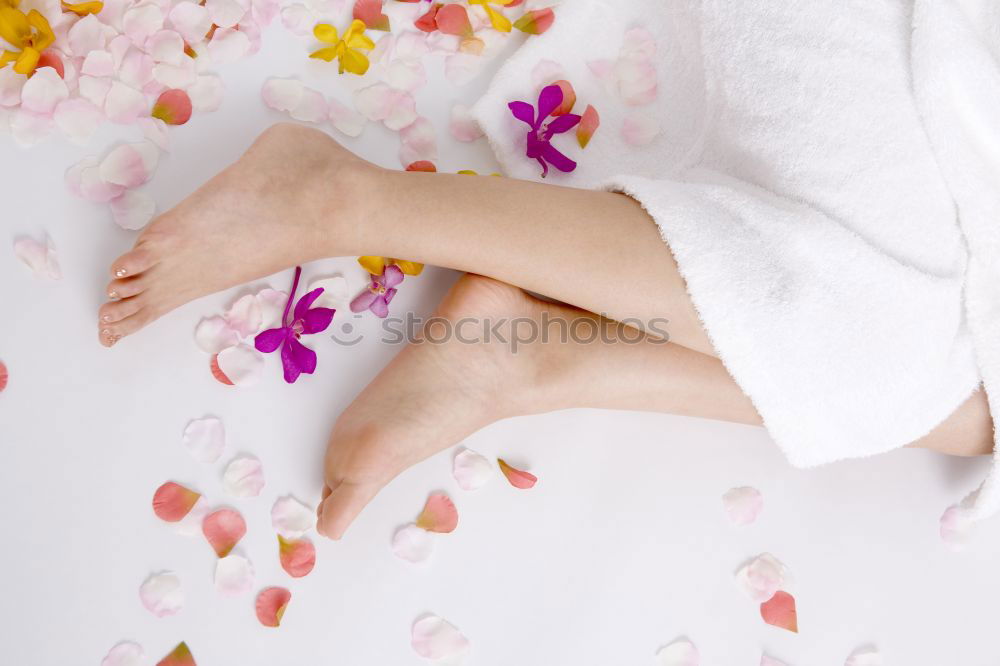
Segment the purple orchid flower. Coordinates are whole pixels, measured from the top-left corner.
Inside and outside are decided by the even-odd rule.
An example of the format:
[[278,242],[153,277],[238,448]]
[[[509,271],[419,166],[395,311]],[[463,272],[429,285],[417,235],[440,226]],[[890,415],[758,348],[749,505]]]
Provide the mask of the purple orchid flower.
[[371,277],[371,283],[366,290],[357,296],[350,304],[350,309],[354,312],[361,312],[368,310],[380,318],[385,318],[388,314],[388,306],[398,290],[394,288],[403,281],[404,275],[401,269],[393,263],[385,267],[381,275]]
[[281,320],[282,326],[264,331],[257,335],[254,341],[256,349],[264,353],[270,353],[281,347],[281,356],[284,372],[284,378],[287,383],[294,383],[302,373],[311,374],[315,371],[317,360],[316,353],[298,341],[301,335],[320,333],[328,328],[336,311],[330,308],[309,308],[323,292],[324,288],[318,288],[304,295],[296,304],[292,320],[288,318],[290,308],[295,295],[301,274],[301,267],[296,267],[293,284]]
[[546,119],[563,103],[563,90],[557,85],[551,85],[542,89],[538,99],[536,116],[534,107],[527,102],[511,101],[508,105],[514,117],[530,126],[527,136],[526,156],[538,161],[542,168],[542,178],[547,177],[549,164],[562,172],[570,172],[576,169],[577,163],[564,155],[550,144],[553,135],[565,133],[580,123],[581,116],[574,114],[566,114],[555,117],[545,124]]

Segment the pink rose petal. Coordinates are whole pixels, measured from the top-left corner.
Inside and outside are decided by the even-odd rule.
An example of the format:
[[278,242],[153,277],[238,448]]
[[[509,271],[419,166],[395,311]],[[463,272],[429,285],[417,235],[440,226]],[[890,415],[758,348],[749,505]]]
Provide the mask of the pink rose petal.
[[302,4],[297,3],[288,5],[281,9],[281,17],[283,26],[293,33],[300,36],[304,36],[312,34],[313,27],[319,22],[319,17],[313,10]]
[[31,147],[47,137],[51,132],[54,126],[51,114],[40,114],[29,111],[23,108],[15,110],[9,122],[10,134],[17,144],[23,147]]
[[970,510],[961,504],[957,504],[948,508],[943,514],[940,519],[939,533],[942,540],[952,550],[959,551],[964,549],[968,545],[975,533],[976,522],[972,517]]
[[157,146],[160,150],[169,151],[170,143],[168,125],[158,118],[139,118],[137,124],[141,130],[145,139]]
[[243,556],[236,554],[230,554],[217,560],[214,575],[214,584],[217,592],[223,595],[232,597],[248,593],[254,587],[255,571],[251,563]]
[[173,650],[156,664],[156,666],[197,666],[190,649],[185,642],[181,642],[175,646]]
[[240,23],[247,11],[247,7],[240,3],[233,0],[205,0],[205,6],[208,11],[209,17],[213,23],[221,28],[232,28]]
[[776,659],[767,655],[762,655],[761,659],[760,666],[789,666],[783,662]]
[[69,93],[66,83],[52,67],[43,67],[36,70],[34,74],[25,82],[21,90],[21,109],[35,114],[44,115],[51,114],[59,103],[68,98]]
[[322,288],[324,290],[313,303],[313,307],[322,307],[334,309],[342,309],[348,307],[349,302],[351,295],[351,290],[346,279],[342,276],[334,276],[332,277],[316,280],[310,283],[308,291],[312,291],[318,288]]
[[104,110],[109,120],[118,124],[133,124],[140,115],[144,115],[147,111],[147,104],[146,97],[139,91],[119,81],[112,81],[104,99]]
[[174,30],[163,30],[156,31],[147,41],[145,47],[148,54],[158,63],[167,63],[173,65],[179,65],[186,56],[184,52],[186,43],[180,33]]
[[102,51],[105,47],[107,32],[107,27],[99,19],[97,15],[89,14],[78,20],[67,32],[67,43],[71,54],[78,57],[84,57],[92,51]]
[[289,111],[289,115],[293,118],[300,121],[317,123],[327,120],[329,113],[329,109],[325,97],[319,92],[311,88],[303,87],[302,95],[297,104]]
[[299,539],[287,540],[278,534],[279,550],[279,559],[282,567],[292,578],[300,578],[309,574],[314,568],[316,556],[315,546],[307,539]]
[[358,111],[369,120],[382,122],[389,129],[396,131],[400,130],[412,124],[417,118],[414,99],[411,94],[405,91],[395,89],[383,83],[378,83],[357,91],[354,97],[355,105]]
[[273,527],[277,533],[286,539],[297,539],[302,537],[307,531],[315,526],[316,520],[316,512],[289,495],[277,499],[272,507],[271,515]]
[[883,666],[884,661],[880,652],[875,647],[866,647],[855,650],[848,658],[845,663],[845,666]]
[[8,378],[9,376],[7,366],[0,360],[0,392],[2,392],[6,389],[8,382]]
[[[105,105],[106,99],[112,85],[111,79],[104,77],[87,76],[85,75],[78,78],[78,90],[81,97],[87,99],[97,106],[106,109]],[[0,70],[1,73],[6,70]]]
[[218,29],[207,46],[207,51],[215,65],[220,65],[235,62],[247,55],[252,47],[248,36],[244,31],[233,29]]
[[651,114],[640,112],[627,115],[622,124],[621,135],[625,142],[633,146],[645,146],[652,142],[661,132],[660,120]]
[[166,482],[158,488],[154,494],[152,504],[155,515],[166,522],[179,522],[189,513],[201,497],[201,495],[173,482]]
[[260,303],[255,295],[249,294],[236,300],[224,315],[225,322],[242,338],[257,334],[261,329],[262,321],[262,312]]
[[118,80],[131,88],[144,92],[147,85],[154,80],[154,68],[157,64],[147,53],[132,48],[125,54],[117,71]]
[[115,223],[122,228],[130,230],[136,230],[144,228],[155,214],[155,202],[150,196],[142,192],[128,190],[110,202],[110,209]]
[[767,601],[780,589],[785,585],[787,569],[779,560],[769,553],[764,553],[755,558],[739,570],[735,576],[738,583],[750,599],[758,603]]
[[428,615],[413,623],[411,635],[411,646],[418,655],[426,659],[438,660],[455,658],[465,654],[470,648],[470,644],[467,638],[455,627],[444,619],[434,615]]
[[652,60],[627,58],[620,60],[615,66],[614,73],[617,78],[619,92],[625,104],[633,106],[646,105],[656,100],[658,94],[656,66]]
[[233,509],[225,508],[209,513],[204,519],[202,525],[203,534],[219,558],[223,558],[227,556],[246,533],[246,524],[241,514]]
[[261,96],[266,106],[278,111],[289,112],[299,104],[303,96],[305,87],[299,80],[287,78],[270,78],[262,85]]
[[[178,65],[166,63],[157,63],[152,69],[152,77],[154,82],[145,87],[144,91],[151,94],[161,92],[163,88],[178,89],[187,89],[196,83],[198,75],[196,61],[185,55]],[[171,124],[184,124],[179,121]]]
[[81,68],[81,74],[96,77],[106,77],[114,75],[115,71],[115,66],[113,56],[109,51],[103,50],[92,50],[86,55]]
[[452,107],[449,128],[453,137],[459,141],[466,142],[471,142],[481,138],[484,134],[478,123],[473,117],[468,107],[461,104],[457,104]]
[[199,462],[212,464],[218,460],[225,448],[226,438],[224,425],[220,419],[213,417],[207,417],[190,421],[185,428],[182,435],[182,443],[192,456]]
[[557,81],[566,79],[567,75],[563,66],[556,62],[548,59],[542,59],[532,68],[531,75],[531,79],[532,87],[540,89],[545,86],[550,85]]
[[230,380],[233,385],[247,387],[257,385],[263,376],[264,366],[264,357],[254,348],[246,344],[240,344],[225,349],[218,353],[216,361],[221,372]]
[[392,543],[392,551],[396,557],[412,563],[421,563],[426,561],[433,552],[434,540],[432,533],[414,524],[410,524],[400,528],[394,535]]
[[581,120],[577,127],[576,134],[578,142],[581,148],[585,149],[589,143],[593,135],[600,125],[600,117],[597,111],[593,106],[588,104],[581,116]]
[[264,330],[277,327],[280,323],[284,306],[288,296],[285,292],[268,288],[264,288],[255,295],[261,308],[262,318],[261,330]]
[[225,469],[222,480],[225,491],[231,496],[242,498],[259,496],[265,484],[262,465],[261,461],[255,457],[247,455],[243,455],[232,460]]
[[731,489],[724,494],[722,499],[724,508],[730,521],[735,525],[747,525],[753,523],[759,515],[763,506],[763,497],[757,489],[750,487],[738,487]]
[[108,183],[100,177],[99,164],[95,158],[86,158],[68,169],[65,175],[67,186],[72,193],[90,201],[98,203],[106,203],[121,196],[124,191],[123,187],[119,185]]
[[384,68],[383,77],[390,87],[412,93],[427,83],[426,71],[421,61],[397,59]]
[[186,537],[202,536],[202,522],[211,510],[209,503],[203,496],[199,496],[186,515],[178,521],[174,522],[172,525],[174,533]]
[[794,633],[798,633],[796,604],[794,597],[788,593],[780,590],[767,601],[761,604],[760,609],[762,619],[768,624]]
[[456,529],[458,522],[458,512],[452,500],[442,493],[434,493],[429,496],[421,513],[416,520],[416,526],[431,532],[442,533],[450,533]]
[[209,318],[203,318],[196,327],[195,334],[196,343],[202,351],[211,354],[218,354],[223,350],[241,343],[239,332],[233,329],[222,316],[214,316]]
[[195,81],[187,90],[189,96],[194,109],[199,112],[211,112],[217,110],[222,103],[224,90],[224,85],[220,77],[210,74],[208,75],[199,75]]
[[15,256],[31,269],[36,277],[41,279],[60,280],[62,275],[54,247],[50,239],[46,236],[44,244],[29,237],[21,237],[15,240],[13,247]]
[[152,35],[163,27],[164,19],[163,12],[159,5],[152,2],[146,2],[133,6],[124,13],[122,19],[122,32],[137,46],[143,46]]
[[19,105],[21,101],[21,91],[26,81],[26,77],[14,71],[13,67],[0,68],[0,107],[15,107]]
[[453,475],[460,488],[464,490],[478,490],[494,477],[495,473],[493,467],[487,458],[469,449],[464,449],[455,456],[453,463]]
[[464,53],[458,53],[447,56],[445,60],[445,75],[448,81],[453,85],[458,87],[466,85],[472,81],[479,75],[483,68],[484,59],[480,56]]
[[399,157],[403,166],[423,160],[434,162],[438,158],[435,129],[427,118],[418,117],[415,121],[400,132],[401,146]]
[[117,644],[110,650],[101,662],[101,666],[143,666],[147,663],[143,648],[139,644],[132,642],[126,641]]
[[178,576],[171,572],[162,572],[148,577],[141,585],[139,591],[140,600],[145,608],[156,617],[166,617],[176,614],[183,608],[185,599],[180,580]]
[[211,27],[212,22],[206,7],[196,2],[176,2],[169,13],[169,20],[172,26],[186,42],[196,44],[203,40]]
[[256,615],[262,625],[268,627],[278,627],[292,595],[287,589],[279,587],[271,587],[263,590],[259,593],[256,602]]
[[520,489],[530,489],[536,484],[537,480],[536,476],[528,472],[512,467],[502,459],[498,459],[498,463],[501,471],[513,487]]
[[152,144],[148,142],[131,144],[122,144],[111,151],[101,162],[99,168],[100,177],[106,182],[128,188],[135,187],[148,181],[156,167],[158,162],[158,149]]
[[691,641],[684,639],[679,639],[667,645],[659,650],[656,657],[658,666],[699,666],[700,662],[700,656],[696,647]]
[[105,119],[103,111],[88,100],[80,97],[63,100],[57,105],[54,111],[53,118],[56,126],[73,142],[81,145],[89,142]]
[[332,99],[328,100],[329,120],[332,126],[337,130],[348,136],[355,137],[359,136],[362,132],[367,122],[366,118],[358,112]]

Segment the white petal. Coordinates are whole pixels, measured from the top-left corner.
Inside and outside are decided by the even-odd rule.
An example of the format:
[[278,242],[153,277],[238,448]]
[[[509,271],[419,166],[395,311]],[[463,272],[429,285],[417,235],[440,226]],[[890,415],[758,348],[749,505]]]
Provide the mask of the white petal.
[[462,104],[456,104],[451,109],[449,129],[453,137],[458,140],[464,142],[472,142],[483,136],[484,134],[478,123],[473,117],[468,107]]
[[658,651],[657,656],[657,663],[661,666],[698,666],[700,662],[699,652],[693,643],[685,639],[681,639],[671,643]]
[[139,91],[119,81],[112,81],[104,101],[104,109],[108,119],[115,123],[122,124],[133,124],[140,115],[148,112],[147,101],[144,95]]
[[327,119],[329,114],[328,106],[325,97],[317,91],[307,87],[303,87],[302,95],[298,102],[289,112],[292,118],[306,122],[321,122]]
[[303,4],[296,3],[285,6],[281,11],[281,17],[283,25],[294,34],[301,36],[310,35],[314,25],[318,22],[319,16]]
[[220,77],[210,74],[198,76],[196,80],[187,90],[192,103],[193,110],[200,112],[211,112],[218,109],[223,99],[224,85]]
[[939,531],[941,538],[948,547],[956,551],[963,550],[969,543],[974,535],[976,523],[969,509],[962,504],[958,504],[948,508],[940,518]]
[[261,330],[266,330],[280,326],[283,311],[288,297],[287,293],[268,288],[264,288],[255,295],[260,305],[262,316]]
[[164,151],[168,151],[170,146],[169,135],[169,129],[165,122],[158,118],[149,117],[147,118],[139,118],[137,124],[141,130],[145,139],[149,141]]
[[115,71],[114,61],[111,52],[104,50],[92,50],[86,55],[81,68],[81,74],[97,77],[103,77],[112,76]]
[[117,70],[118,79],[126,85],[136,90],[145,92],[146,86],[154,80],[154,69],[156,62],[146,53],[136,49],[132,49],[125,54],[120,65]]
[[354,95],[354,103],[357,110],[368,119],[374,121],[381,121],[388,115],[393,98],[391,87],[382,83],[377,83],[371,86],[357,90]]
[[650,59],[654,57],[657,49],[656,40],[653,34],[647,29],[640,27],[635,27],[626,31],[622,47],[620,53],[621,57],[627,58]]
[[442,618],[434,615],[428,615],[415,622],[412,628],[411,645],[414,651],[421,657],[434,660],[455,658],[465,654],[471,648],[468,640],[458,629]]
[[762,655],[761,659],[760,666],[788,666],[787,664],[767,655]]
[[532,70],[531,75],[531,80],[533,88],[539,88],[550,85],[559,80],[563,80],[568,78],[562,66],[554,61],[545,59],[538,62]]
[[231,554],[217,560],[214,578],[215,587],[218,592],[226,596],[238,596],[249,592],[254,586],[255,573],[252,564],[243,556],[236,554]]
[[737,582],[748,596],[756,603],[761,603],[769,600],[779,590],[784,586],[787,570],[785,566],[772,555],[765,553],[754,559],[739,570],[736,574]]
[[463,53],[451,54],[445,58],[445,76],[452,85],[457,86],[463,86],[469,83],[477,77],[483,68],[483,59],[481,56]]
[[879,651],[873,647],[866,647],[854,651],[846,661],[844,666],[883,666],[884,661]]
[[157,617],[164,617],[174,615],[182,609],[185,599],[180,580],[178,576],[170,571],[152,575],[144,581],[139,590],[140,599],[144,607]]
[[137,230],[146,226],[155,214],[155,201],[146,193],[133,190],[127,190],[109,203],[113,219],[122,229]]
[[95,14],[90,14],[81,18],[68,30],[67,41],[71,54],[78,57],[83,57],[93,51],[99,51],[105,49],[106,35],[106,27]]
[[0,69],[0,107],[14,107],[20,104],[21,100],[21,91],[27,79],[24,75],[19,74],[14,71],[12,66]]
[[262,312],[260,303],[255,295],[251,294],[238,298],[224,315],[227,324],[242,337],[247,337],[255,334],[261,330],[262,318]]
[[405,166],[417,161],[424,160],[435,161],[437,157],[436,137],[434,127],[427,118],[421,117],[400,132],[401,140],[400,161]]
[[423,86],[427,81],[427,76],[423,65],[420,61],[404,60],[395,60],[385,68],[384,79],[391,87],[401,90],[412,92]]
[[628,115],[623,122],[621,132],[622,138],[629,144],[635,146],[642,146],[647,145],[653,141],[661,132],[660,120],[657,117],[647,113],[638,112]]
[[181,1],[174,5],[169,14],[170,23],[187,42],[197,44],[203,40],[210,29],[212,22],[206,7],[191,1]]
[[135,45],[142,46],[154,33],[162,28],[164,20],[163,12],[159,6],[151,1],[133,6],[123,14],[122,25],[123,31]]
[[14,251],[16,256],[33,271],[36,277],[41,278],[55,280],[61,279],[62,275],[51,240],[46,237],[46,242],[42,243],[29,237],[22,237],[14,241]]
[[177,65],[166,63],[159,63],[154,66],[152,72],[153,77],[158,83],[167,88],[173,88],[186,89],[195,83],[197,79],[197,66],[195,60],[185,56]]
[[205,6],[212,22],[222,28],[230,28],[239,24],[246,12],[246,8],[242,5],[234,0],[206,0]]
[[115,645],[107,654],[101,662],[101,666],[144,666],[147,662],[143,648],[137,643],[125,641]]
[[391,57],[393,59],[415,61],[419,60],[424,56],[428,54],[430,50],[427,44],[426,32],[412,30],[408,30],[393,35],[394,39],[391,45]]
[[18,108],[10,119],[10,132],[15,141],[23,147],[31,147],[48,136],[54,126],[51,115],[34,113],[24,108]]
[[361,134],[367,122],[365,117],[358,112],[330,98],[328,101],[329,115],[329,120],[333,127],[347,136],[356,137]]
[[430,557],[434,548],[434,534],[413,524],[408,524],[395,532],[392,543],[392,551],[396,557],[412,563],[423,563]]
[[225,447],[225,429],[221,420],[214,417],[205,418],[192,420],[186,427],[182,436],[182,442],[191,454],[197,461],[205,463],[214,463],[219,459]]
[[61,101],[54,110],[53,119],[57,127],[73,142],[81,145],[89,142],[105,119],[103,111],[91,102],[83,98],[77,97]]
[[655,101],[658,93],[657,82],[657,72],[654,62],[644,58],[640,59],[626,58],[618,61],[614,68],[614,75],[617,79],[618,89],[623,101],[628,105],[635,106],[648,104]]
[[323,288],[324,290],[314,302],[314,307],[319,307],[337,309],[343,309],[350,298],[350,290],[347,280],[342,276],[333,276],[333,277],[315,280],[309,286],[308,291],[312,291],[318,288]]
[[111,88],[112,82],[109,78],[83,75],[79,77],[77,84],[80,96],[90,101],[100,107],[104,108],[107,95]]
[[203,521],[213,508],[205,497],[201,496],[196,502],[189,512],[179,521],[172,524],[174,532],[179,535],[187,537],[193,537],[203,535],[202,526]]
[[218,353],[217,360],[219,368],[234,385],[248,387],[258,384],[263,376],[264,364],[264,356],[250,345],[240,344],[226,349]]
[[25,82],[21,90],[21,108],[32,113],[43,115],[51,114],[57,105],[68,97],[69,92],[65,82],[52,67],[41,67]]
[[261,91],[262,98],[266,106],[279,111],[288,112],[295,108],[302,99],[304,88],[303,84],[298,79],[269,78],[263,85]]
[[250,51],[251,45],[248,36],[243,32],[239,30],[223,28],[216,31],[212,39],[207,46],[207,50],[212,59],[212,63],[218,65],[232,63],[244,57]]
[[103,203],[108,202],[120,196],[124,190],[122,186],[108,183],[101,178],[99,172],[99,164],[95,158],[86,158],[68,169],[65,175],[67,186],[75,195],[97,203]]
[[485,457],[480,454],[468,449],[464,449],[455,456],[453,463],[453,475],[460,488],[467,490],[475,490],[481,488],[495,476],[495,472],[492,463]]
[[415,104],[415,100],[411,94],[403,91],[394,91],[391,103],[387,114],[383,120],[383,124],[389,129],[395,131],[401,130],[413,124],[418,117],[416,111]]
[[232,460],[227,466],[223,474],[223,486],[226,492],[235,497],[255,497],[259,495],[265,484],[262,465],[261,461],[255,457],[247,455],[243,455]]
[[176,30],[159,30],[148,39],[145,47],[150,56],[158,63],[167,63],[178,66],[186,56],[184,52],[185,46],[183,38]]
[[271,511],[272,524],[277,533],[287,539],[298,539],[307,531],[315,526],[316,516],[315,511],[303,504],[293,497],[289,495],[276,500]]
[[158,162],[158,149],[149,142],[131,144],[122,144],[111,151],[100,163],[99,172],[102,179],[109,183],[119,185],[126,188],[135,187],[148,181]]
[[724,494],[722,499],[725,510],[731,522],[736,525],[747,525],[753,523],[761,512],[763,505],[763,499],[761,494],[757,489],[750,487],[739,487],[731,489]]

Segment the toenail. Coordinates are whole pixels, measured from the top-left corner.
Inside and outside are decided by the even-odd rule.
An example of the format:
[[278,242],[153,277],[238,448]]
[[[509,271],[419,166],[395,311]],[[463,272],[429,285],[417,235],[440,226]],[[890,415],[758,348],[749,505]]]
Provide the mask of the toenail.
[[101,321],[106,323],[111,321],[111,316],[108,314],[106,314],[101,317]]
[[121,339],[121,335],[116,335],[109,338],[109,345],[113,346],[115,344]]
[[106,328],[101,330],[101,335],[106,336],[110,336],[111,332],[110,329],[109,329]]
[[127,275],[127,270],[124,268],[119,268],[115,273],[116,277],[121,278]]
[[118,299],[118,295],[117,291],[113,290],[112,290],[108,292],[108,294],[109,298],[113,300]]

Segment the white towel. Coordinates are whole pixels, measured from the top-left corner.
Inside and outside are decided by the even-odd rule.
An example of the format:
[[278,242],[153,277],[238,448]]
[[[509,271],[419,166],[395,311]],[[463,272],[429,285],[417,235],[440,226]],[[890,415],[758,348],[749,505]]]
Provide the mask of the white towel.
[[[563,77],[575,85],[579,107],[593,103],[603,122],[587,150],[580,150],[567,135],[553,143],[580,163],[574,174],[548,176],[553,183],[624,191],[638,200],[653,217],[674,254],[693,301],[720,358],[759,411],[772,437],[796,466],[808,466],[892,450],[921,437],[949,416],[985,379],[995,414],[1000,393],[1000,317],[998,300],[1000,87],[997,82],[997,10],[984,1],[922,0],[817,0],[803,4],[682,0],[577,0],[561,4],[554,27],[541,38],[533,38],[506,63],[474,110],[508,175],[539,180],[539,167],[523,154],[525,126],[509,116],[508,100],[534,101],[541,86]],[[632,107],[594,74],[587,62],[617,57],[628,29],[647,29],[656,40],[657,100]],[[628,145],[622,126],[634,121],[657,123],[661,131],[647,146]],[[983,516],[1000,506],[1000,482],[992,483],[979,499]]]

